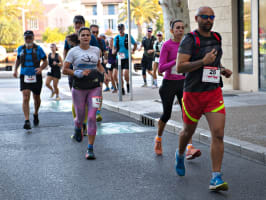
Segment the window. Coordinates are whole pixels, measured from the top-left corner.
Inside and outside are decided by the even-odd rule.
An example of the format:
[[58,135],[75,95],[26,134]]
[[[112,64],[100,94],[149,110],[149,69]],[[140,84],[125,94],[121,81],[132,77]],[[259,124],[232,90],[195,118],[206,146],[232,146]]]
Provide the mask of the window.
[[115,15],[115,5],[108,5],[108,15]]
[[97,15],[97,5],[93,5],[93,15]]
[[38,19],[36,18],[32,18],[28,20],[28,29],[33,30],[38,30],[39,29],[38,24]]
[[97,20],[96,19],[92,19],[91,22],[91,24],[97,24]]
[[114,20],[112,19],[108,19],[108,25],[109,29],[113,30],[114,28]]
[[251,11],[251,0],[239,0],[239,11],[238,15],[239,19],[239,66],[239,72],[246,73],[253,73],[253,69],[252,42],[252,38]]

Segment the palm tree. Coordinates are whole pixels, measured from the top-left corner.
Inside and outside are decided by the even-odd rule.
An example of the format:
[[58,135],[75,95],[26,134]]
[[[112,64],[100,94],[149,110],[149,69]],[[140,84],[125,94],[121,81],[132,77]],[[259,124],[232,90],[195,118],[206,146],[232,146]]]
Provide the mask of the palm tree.
[[[156,7],[153,3],[153,1],[147,0],[132,0],[130,1],[131,11],[131,17],[138,28],[138,40],[141,40],[142,36],[142,26],[144,23],[148,23],[147,24],[152,22],[158,18],[158,11]],[[127,20],[127,0],[124,0],[124,5],[122,9],[123,9],[119,16],[119,21],[121,21],[123,22]]]

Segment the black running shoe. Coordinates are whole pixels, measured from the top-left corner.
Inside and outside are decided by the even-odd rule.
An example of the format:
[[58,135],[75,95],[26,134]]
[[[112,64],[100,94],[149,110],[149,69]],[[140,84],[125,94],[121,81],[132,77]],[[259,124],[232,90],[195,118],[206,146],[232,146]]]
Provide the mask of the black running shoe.
[[127,93],[131,92],[130,91],[130,88],[128,83],[127,85]]
[[123,87],[122,90],[122,95],[125,95],[125,91]]
[[75,132],[73,136],[71,137],[74,139],[78,142],[82,142],[83,138],[83,136],[80,128],[75,128]]
[[93,149],[89,149],[88,147],[85,157],[87,158],[85,159],[91,160],[96,159],[95,155],[93,151]]
[[23,128],[27,130],[31,129],[31,125],[29,120],[25,120],[24,127]]
[[39,124],[39,122],[38,115],[33,115],[34,119],[33,122],[34,126],[38,126]]

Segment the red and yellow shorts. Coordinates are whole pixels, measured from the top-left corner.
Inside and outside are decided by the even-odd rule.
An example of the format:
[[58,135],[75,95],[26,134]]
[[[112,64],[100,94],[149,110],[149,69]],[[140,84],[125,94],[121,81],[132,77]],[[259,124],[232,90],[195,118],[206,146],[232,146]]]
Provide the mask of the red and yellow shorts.
[[184,92],[183,95],[182,103],[183,117],[183,121],[188,124],[190,124],[197,123],[203,114],[210,112],[213,112],[225,114],[225,109],[222,92],[221,88],[220,87],[214,90],[202,92]]

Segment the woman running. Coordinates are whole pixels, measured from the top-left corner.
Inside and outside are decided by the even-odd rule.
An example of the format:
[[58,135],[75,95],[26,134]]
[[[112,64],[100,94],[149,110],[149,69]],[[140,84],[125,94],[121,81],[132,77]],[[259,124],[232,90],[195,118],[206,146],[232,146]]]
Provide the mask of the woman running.
[[[50,47],[52,52],[48,55],[48,59],[49,67],[50,65],[49,71],[47,74],[46,82],[46,86],[51,90],[51,99],[54,95],[55,94],[56,96],[56,100],[60,100],[59,93],[58,84],[59,80],[61,77],[61,68],[63,64],[61,56],[56,52],[58,50],[56,46],[57,45],[53,43]],[[52,88],[50,84],[52,80],[53,82],[53,86]]]
[[[100,104],[102,97],[100,82],[103,78],[103,74],[104,70],[100,62],[100,50],[98,47],[90,46],[91,34],[90,29],[86,27],[81,27],[78,33],[80,41],[79,46],[74,47],[70,49],[65,60],[63,68],[63,74],[73,76],[72,97],[76,113],[76,116],[74,120],[75,126],[75,133],[73,137],[77,142],[81,142],[83,138],[82,127],[85,116],[86,104],[88,108],[88,125],[87,129],[88,135],[88,148],[86,154],[86,159],[96,159],[93,150],[93,145],[95,140],[96,134],[96,112]],[[73,67],[73,70],[69,68],[72,63]]]
[[[176,95],[182,112],[182,104],[183,88],[185,76],[177,73],[176,66],[176,61],[177,53],[179,46],[181,40],[184,34],[184,25],[183,21],[179,20],[174,20],[170,25],[170,31],[174,38],[167,41],[163,44],[160,54],[159,67],[159,73],[165,73],[162,84],[159,90],[159,93],[162,101],[163,107],[163,112],[158,123],[158,131],[157,135],[155,139],[155,145],[154,150],[157,155],[162,155],[162,139],[163,131],[168,120],[170,119],[172,111],[172,106]],[[192,138],[187,147],[186,159],[193,159],[201,155],[200,149],[195,149],[192,145]]]

